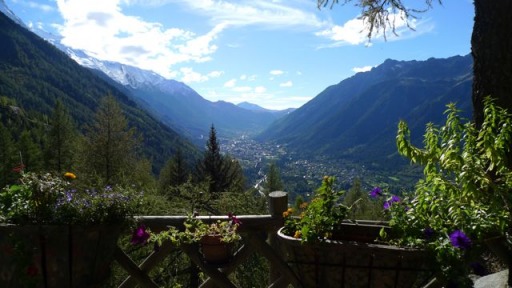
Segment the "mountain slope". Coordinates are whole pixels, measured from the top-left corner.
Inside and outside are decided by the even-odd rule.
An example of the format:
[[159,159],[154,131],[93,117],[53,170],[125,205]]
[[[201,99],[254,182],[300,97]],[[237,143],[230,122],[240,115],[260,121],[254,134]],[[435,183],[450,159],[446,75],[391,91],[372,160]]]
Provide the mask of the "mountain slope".
[[400,119],[406,120],[411,127],[413,140],[420,145],[426,122],[441,123],[444,119],[443,112],[449,102],[457,102],[460,109],[464,110],[466,118],[471,112],[472,57],[468,56],[457,56],[446,59],[430,59],[426,61],[403,61],[387,60],[382,64],[368,72],[360,73],[326,89],[312,100],[286,117],[279,120],[258,136],[258,140],[273,141],[282,144],[286,144],[289,149],[309,153],[322,154],[337,158],[346,158],[368,163],[378,162],[393,165],[389,157],[396,154],[395,140],[397,124]]
[[275,120],[287,114],[288,111],[273,111],[267,110],[257,111],[244,109],[233,104],[224,101],[212,102],[205,99],[194,90],[185,84],[171,79],[166,79],[151,71],[144,70],[131,66],[113,62],[97,60],[78,50],[70,49],[59,44],[58,39],[53,39],[51,43],[57,43],[56,46],[67,53],[72,58],[83,66],[99,71],[124,87],[136,102],[141,104],[161,121],[192,139],[203,141],[202,137],[207,134],[210,127],[213,123],[218,132],[225,136],[231,136],[244,133],[254,134],[260,132]]
[[197,150],[190,142],[152,117],[141,109],[138,105],[115,87],[109,84],[78,64],[46,41],[15,23],[0,12],[0,95],[15,99],[19,106],[27,110],[34,110],[49,116],[58,98],[66,106],[72,116],[79,125],[90,123],[95,110],[101,97],[111,94],[118,100],[130,124],[135,127],[142,134],[144,142],[144,153],[153,161],[156,168],[161,167],[166,159],[179,148],[185,153],[196,154]]

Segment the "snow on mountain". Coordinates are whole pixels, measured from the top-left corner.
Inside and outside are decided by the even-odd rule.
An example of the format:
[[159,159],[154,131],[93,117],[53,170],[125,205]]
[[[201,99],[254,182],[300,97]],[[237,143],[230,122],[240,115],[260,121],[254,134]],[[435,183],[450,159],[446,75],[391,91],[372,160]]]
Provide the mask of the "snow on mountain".
[[79,64],[85,67],[101,71],[115,81],[125,86],[135,89],[143,87],[158,87],[162,92],[179,93],[186,95],[197,94],[193,89],[183,83],[173,80],[169,80],[152,71],[142,69],[132,66],[110,61],[104,61],[88,55],[85,51],[71,48],[61,44],[61,37],[55,35],[41,29],[34,27],[32,31],[65,53]]
[[0,12],[1,12],[7,16],[15,22],[21,26],[27,28],[27,27],[20,18],[19,18],[9,9],[4,0],[0,0]]

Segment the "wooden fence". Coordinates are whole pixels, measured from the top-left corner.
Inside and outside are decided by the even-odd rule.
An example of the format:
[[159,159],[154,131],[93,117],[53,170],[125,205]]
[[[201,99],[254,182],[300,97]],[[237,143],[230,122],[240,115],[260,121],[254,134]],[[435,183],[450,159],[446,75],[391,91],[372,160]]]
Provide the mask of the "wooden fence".
[[[288,201],[287,192],[276,191],[269,194],[269,215],[245,215],[237,216],[243,223],[239,230],[242,237],[242,245],[235,254],[233,260],[221,268],[210,265],[204,262],[200,254],[198,245],[181,245],[177,248],[169,243],[164,243],[157,251],[153,251],[142,263],[137,264],[118,246],[114,258],[129,275],[118,287],[158,287],[158,286],[147,274],[164,259],[169,256],[173,249],[180,249],[209,277],[199,287],[237,287],[226,277],[255,252],[266,258],[270,264],[269,287],[287,287],[290,283],[295,287],[301,287],[299,281],[281,256],[277,246],[276,231],[283,226],[283,218],[282,213],[287,209]],[[165,229],[169,226],[181,226],[187,218],[186,216],[139,216],[138,220],[153,231],[160,231]],[[203,221],[209,223],[219,220],[228,220],[227,216],[197,216]]]

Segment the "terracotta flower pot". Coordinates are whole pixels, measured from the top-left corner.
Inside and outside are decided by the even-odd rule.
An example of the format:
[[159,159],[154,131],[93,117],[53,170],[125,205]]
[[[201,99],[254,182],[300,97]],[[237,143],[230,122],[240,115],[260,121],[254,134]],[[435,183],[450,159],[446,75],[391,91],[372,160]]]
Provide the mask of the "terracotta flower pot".
[[[407,288],[426,283],[432,276],[432,271],[427,263],[428,255],[422,250],[400,248],[394,246],[371,243],[376,237],[371,241],[367,240],[377,231],[375,225],[371,225],[365,229],[363,224],[357,224],[364,227],[355,227],[351,225],[348,229],[332,234],[339,236],[344,234],[342,238],[351,240],[328,240],[316,243],[301,243],[301,239],[293,238],[282,233],[282,227],[277,233],[283,248],[285,260],[293,270],[304,287],[402,287]],[[356,230],[361,230],[362,235],[353,234]],[[362,241],[354,241],[354,239],[362,239]],[[345,228],[343,223],[341,228]]]
[[218,235],[206,235],[201,238],[200,244],[201,252],[205,261],[210,264],[215,265],[220,265],[227,264],[231,260],[232,256],[233,243],[226,243],[221,241],[222,236]]

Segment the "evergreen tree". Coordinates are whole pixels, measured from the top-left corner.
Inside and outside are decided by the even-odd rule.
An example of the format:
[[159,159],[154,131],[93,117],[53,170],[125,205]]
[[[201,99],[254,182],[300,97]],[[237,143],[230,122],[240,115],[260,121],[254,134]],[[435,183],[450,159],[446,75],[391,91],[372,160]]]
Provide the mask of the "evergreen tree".
[[167,162],[164,167],[160,172],[159,181],[159,185],[161,193],[165,193],[170,187],[175,187],[185,183],[189,177],[189,169],[181,151],[182,150],[178,150]]
[[80,162],[79,168],[81,174],[91,174],[100,178],[106,184],[119,183],[127,176],[131,175],[133,171],[133,166],[137,162],[136,151],[137,146],[140,142],[135,135],[135,130],[128,127],[128,123],[119,105],[112,95],[108,95],[101,100],[92,124],[86,127],[86,132],[81,145]]
[[23,163],[21,163],[21,159],[18,158],[12,137],[10,133],[6,127],[0,122],[0,184],[0,188],[13,183],[17,177],[15,172],[19,172],[19,170],[23,168]]
[[71,170],[76,143],[76,131],[72,119],[67,110],[61,102],[57,99],[50,121],[50,130],[48,135],[46,151],[46,156],[47,168],[50,170],[56,171],[60,173]]
[[34,171],[40,170],[43,166],[42,156],[41,149],[34,141],[32,135],[28,130],[24,130],[21,134],[18,143],[18,147],[20,154],[21,160],[27,170]]
[[245,179],[242,167],[237,159],[233,158],[228,155],[223,157],[223,172],[226,184],[226,189],[220,191],[243,192],[246,188],[245,183]]
[[243,191],[245,184],[242,168],[236,159],[232,159],[231,157],[221,155],[220,146],[217,140],[216,131],[212,124],[210,131],[209,138],[206,144],[206,150],[204,153],[203,159],[199,162],[196,168],[196,172],[199,182],[206,181],[209,183],[209,192],[213,194],[226,191],[239,192]]
[[267,194],[274,191],[281,191],[285,188],[282,182],[279,169],[277,165],[274,161],[272,161],[269,166],[268,171],[266,177],[265,186],[264,184],[266,194]]

